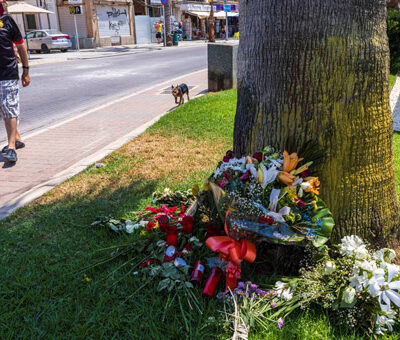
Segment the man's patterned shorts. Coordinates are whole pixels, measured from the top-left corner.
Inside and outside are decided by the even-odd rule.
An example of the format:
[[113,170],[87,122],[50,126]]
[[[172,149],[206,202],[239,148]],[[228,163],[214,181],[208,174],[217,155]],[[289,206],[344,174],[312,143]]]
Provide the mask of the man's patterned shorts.
[[18,80],[5,80],[0,82],[0,118],[19,118],[19,87]]

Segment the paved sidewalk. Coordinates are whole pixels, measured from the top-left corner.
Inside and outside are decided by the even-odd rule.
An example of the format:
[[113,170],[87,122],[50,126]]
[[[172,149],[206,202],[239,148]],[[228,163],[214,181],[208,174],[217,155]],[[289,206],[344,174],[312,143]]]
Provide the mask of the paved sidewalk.
[[207,70],[202,70],[167,82],[86,112],[72,119],[25,137],[26,147],[18,152],[19,161],[10,168],[0,155],[0,218],[5,217],[14,210],[30,202],[69,178],[78,173],[137,136],[166,112],[175,107],[174,100],[170,92],[171,82],[186,82],[191,88],[191,98],[203,94],[207,91]]
[[186,48],[206,44],[205,40],[199,40],[197,41],[185,41],[179,42],[179,46],[165,47],[161,44],[154,43],[150,44],[128,45],[105,47],[101,47],[94,49],[83,49],[79,51],[71,50],[67,52],[63,53],[59,51],[53,51],[48,54],[39,54],[32,52],[30,55],[30,64],[33,65],[48,63],[62,62],[75,60],[90,59],[110,57],[118,55],[134,54],[157,50],[179,48]]

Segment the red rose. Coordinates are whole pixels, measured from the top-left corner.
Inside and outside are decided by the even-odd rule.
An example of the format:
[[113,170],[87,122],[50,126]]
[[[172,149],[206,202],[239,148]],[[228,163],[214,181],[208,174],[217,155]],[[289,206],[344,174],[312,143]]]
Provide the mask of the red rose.
[[263,216],[258,218],[258,223],[266,224],[271,225],[273,225],[275,221],[274,220],[272,217],[268,216]]
[[228,163],[226,162],[230,162],[228,161],[233,158],[233,152],[230,150],[229,149],[226,153],[226,154],[223,158],[223,162]]
[[303,178],[310,177],[312,176],[312,174],[310,170],[306,170],[301,173],[300,172],[300,176]]
[[263,155],[262,152],[257,152],[253,154],[252,158],[258,159],[256,160],[260,163],[261,163],[263,159]]

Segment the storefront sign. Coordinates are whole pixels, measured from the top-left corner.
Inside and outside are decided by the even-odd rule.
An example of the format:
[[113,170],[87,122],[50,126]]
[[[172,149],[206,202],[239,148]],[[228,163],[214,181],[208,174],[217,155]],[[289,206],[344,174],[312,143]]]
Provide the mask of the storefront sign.
[[118,6],[112,7],[108,6],[96,7],[98,23],[99,33],[100,37],[130,36],[130,29],[129,22],[128,7],[124,6]]
[[68,4],[73,5],[81,5],[83,3],[82,0],[68,0]]
[[228,5],[224,5],[224,11],[227,12],[231,12],[231,5],[227,4]]

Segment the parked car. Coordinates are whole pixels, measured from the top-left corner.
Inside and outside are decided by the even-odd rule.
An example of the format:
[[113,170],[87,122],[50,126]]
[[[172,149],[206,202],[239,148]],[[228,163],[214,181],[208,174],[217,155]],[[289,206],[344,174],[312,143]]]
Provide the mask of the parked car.
[[61,52],[66,52],[72,45],[71,41],[68,35],[52,29],[44,29],[32,31],[27,34],[25,38],[26,39],[29,51],[35,51],[38,53],[48,53],[52,50],[61,50]]

